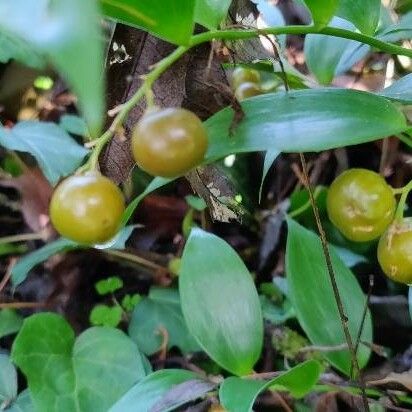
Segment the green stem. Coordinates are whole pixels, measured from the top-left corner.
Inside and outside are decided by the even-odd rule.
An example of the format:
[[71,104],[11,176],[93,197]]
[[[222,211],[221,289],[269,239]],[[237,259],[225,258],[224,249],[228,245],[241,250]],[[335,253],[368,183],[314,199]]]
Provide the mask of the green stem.
[[168,56],[156,64],[152,70],[144,77],[143,83],[133,96],[121,108],[109,129],[98,139],[90,157],[84,166],[79,169],[79,172],[90,170],[97,169],[100,155],[103,149],[115,134],[119,127],[121,127],[128,114],[139,102],[142,98],[150,92],[153,84],[162,74],[188,51],[192,48],[199,45],[216,39],[225,40],[244,40],[257,37],[261,35],[269,35],[294,34],[298,35],[315,34],[320,34],[353,40],[369,45],[381,51],[386,52],[391,54],[402,55],[412,58],[412,50],[359,33],[348,30],[338,28],[330,27],[319,28],[314,26],[294,25],[289,26],[273,27],[261,30],[255,29],[236,29],[218,30],[202,33],[192,36],[187,46],[181,46],[176,49]]
[[412,179],[407,185],[402,188],[402,192],[398,205],[395,216],[395,220],[402,220],[403,218],[404,212],[406,205],[406,201],[410,191],[412,190]]

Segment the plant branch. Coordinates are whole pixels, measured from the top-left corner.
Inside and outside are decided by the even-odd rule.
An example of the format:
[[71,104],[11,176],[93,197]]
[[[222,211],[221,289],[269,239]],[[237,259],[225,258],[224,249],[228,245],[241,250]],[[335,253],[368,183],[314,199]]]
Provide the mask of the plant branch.
[[192,36],[187,46],[181,46],[176,49],[168,56],[156,64],[153,68],[146,76],[142,76],[143,83],[133,96],[124,104],[116,108],[117,114],[108,130],[99,138],[93,141],[95,145],[91,154],[87,162],[78,170],[81,172],[98,168],[98,163],[101,152],[122,125],[130,111],[139,103],[141,99],[148,95],[150,96],[152,85],[163,73],[192,48],[204,43],[218,39],[223,40],[244,40],[264,35],[299,34],[297,35],[314,34],[319,34],[359,41],[361,43],[367,44],[381,51],[386,52],[391,54],[402,55],[412,58],[412,50],[359,33],[348,30],[332,27],[318,28],[311,25],[307,26],[303,25],[293,25],[289,26],[273,27],[265,29],[233,29],[209,31]]
[[349,329],[348,324],[348,318],[345,313],[345,311],[337,283],[326,235],[323,228],[311,185],[308,174],[306,160],[304,154],[300,152],[300,159],[303,171],[303,174],[311,203],[320,237],[321,242],[332,287],[340,318],[343,330],[352,359],[352,365],[359,381],[362,394],[363,405],[366,412],[369,412],[369,407],[364,385],[363,381],[360,374],[360,370],[355,349]]

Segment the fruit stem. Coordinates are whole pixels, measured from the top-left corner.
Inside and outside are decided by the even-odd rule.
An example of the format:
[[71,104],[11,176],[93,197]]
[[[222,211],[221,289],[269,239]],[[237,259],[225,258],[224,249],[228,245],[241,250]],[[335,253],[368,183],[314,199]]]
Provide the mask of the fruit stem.
[[401,195],[395,216],[395,220],[403,221],[401,220],[403,220],[404,210],[405,212],[407,198],[409,194],[412,189],[412,179],[407,185],[400,189],[401,191]]

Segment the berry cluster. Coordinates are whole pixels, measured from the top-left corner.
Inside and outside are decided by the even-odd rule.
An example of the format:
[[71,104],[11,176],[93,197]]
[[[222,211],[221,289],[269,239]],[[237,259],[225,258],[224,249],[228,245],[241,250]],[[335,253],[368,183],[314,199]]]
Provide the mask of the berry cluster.
[[327,197],[327,210],[329,218],[345,237],[356,242],[366,242],[380,238],[377,253],[378,260],[384,273],[393,280],[408,284],[412,284],[412,218],[395,218],[397,204],[394,191],[378,173],[364,169],[350,169],[338,176],[331,185]]
[[[200,119],[193,113],[184,109],[178,108],[155,109],[147,110],[135,127],[132,138],[132,154],[138,166],[151,175],[171,178],[183,175],[202,162],[208,146],[207,133]],[[85,173],[71,176],[60,183],[54,191],[50,205],[50,218],[55,228],[62,236],[83,244],[98,244],[108,241],[116,234],[119,229],[125,206],[123,194],[113,182],[96,171],[90,171]]]

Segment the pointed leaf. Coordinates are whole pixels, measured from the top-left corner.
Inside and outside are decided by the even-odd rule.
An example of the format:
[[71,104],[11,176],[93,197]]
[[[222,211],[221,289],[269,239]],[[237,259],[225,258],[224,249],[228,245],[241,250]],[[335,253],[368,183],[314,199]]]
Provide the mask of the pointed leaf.
[[[224,368],[237,375],[249,374],[261,353],[263,337],[263,320],[257,292],[251,276],[244,264],[238,255],[225,241],[214,235],[195,228],[191,233],[184,250],[179,278],[179,286],[183,313],[190,331],[210,357]],[[242,316],[237,315],[242,312]]]
[[120,330],[112,328],[91,328],[85,331],[75,340],[74,332],[66,321],[58,315],[49,313],[42,313],[27,318],[13,345],[12,358],[26,376],[34,406],[40,411],[56,412],[67,411],[90,412],[107,410],[128,390],[139,380],[143,378],[145,373],[142,359],[135,344]]
[[[329,346],[338,346],[346,343],[340,318],[319,236],[288,218],[288,234],[286,256],[286,269],[290,295],[300,324],[311,341],[314,345]],[[348,327],[354,342],[355,342],[361,323],[366,299],[353,273],[345,266],[334,249],[330,247],[330,253],[338,287],[345,312],[349,320]],[[347,348],[337,351],[324,353],[325,358],[335,367],[346,374],[350,374],[351,364],[351,357]],[[371,316],[368,310],[361,338],[362,342],[372,343],[372,325]],[[358,350],[358,360],[360,367],[365,367],[370,355],[370,348],[361,344]]]
[[100,0],[103,11],[107,16],[127,24],[141,28],[172,43],[179,44],[187,44],[192,34],[194,25],[194,16],[195,0],[155,0],[147,1],[125,0]]
[[207,163],[232,153],[274,150],[285,152],[319,151],[368,142],[405,131],[408,127],[405,118],[400,109],[386,99],[369,93],[352,90],[326,88],[313,90],[299,90],[259,96],[245,100],[242,105],[246,116],[235,129],[232,136],[229,132],[234,113],[232,109],[226,108],[216,114],[205,122],[209,139],[209,147],[206,158]]
[[223,406],[230,412],[251,412],[256,399],[261,392],[276,385],[276,390],[282,390],[289,391],[293,396],[298,398],[303,396],[310,392],[310,391],[317,382],[322,369],[318,361],[313,360],[309,360],[295,367],[275,378],[269,381],[254,380],[231,377],[227,378],[220,387],[219,396]]
[[0,410],[2,410],[1,405],[6,404],[12,401],[17,395],[17,374],[16,370],[11,361],[8,355],[0,353]]
[[412,74],[408,74],[380,92],[380,95],[398,101],[402,102],[404,104],[412,104]]
[[0,338],[7,336],[11,334],[17,333],[22,325],[23,321],[23,317],[16,313],[16,311],[11,309],[2,309],[0,312]]
[[340,0],[304,0],[312,15],[313,21],[315,25],[322,27],[327,25],[337,9]]

